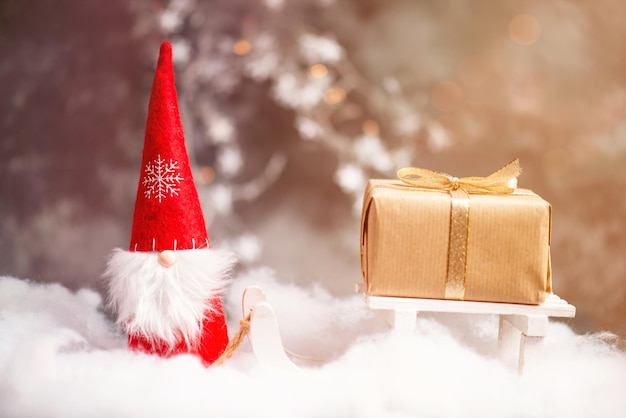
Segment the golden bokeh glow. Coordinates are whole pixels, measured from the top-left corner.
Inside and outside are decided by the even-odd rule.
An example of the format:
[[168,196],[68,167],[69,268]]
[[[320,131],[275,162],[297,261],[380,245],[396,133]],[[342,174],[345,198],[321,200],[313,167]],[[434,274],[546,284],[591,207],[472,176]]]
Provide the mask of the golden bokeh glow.
[[337,104],[345,100],[346,94],[345,90],[339,87],[332,87],[325,91],[324,96],[324,101],[329,104]]
[[246,39],[239,39],[233,46],[233,51],[236,55],[240,56],[244,56],[248,54],[251,50],[252,48],[252,44]]
[[328,73],[328,71],[327,67],[323,64],[315,64],[309,68],[308,73],[310,77],[318,79],[321,78],[325,77]]
[[528,46],[533,44],[539,40],[541,33],[541,26],[538,20],[533,16],[526,14],[520,14],[513,18],[509,24],[509,34],[512,40],[519,45]]
[[372,136],[374,136],[379,134],[379,125],[375,120],[369,119],[364,121],[362,127],[364,134]]

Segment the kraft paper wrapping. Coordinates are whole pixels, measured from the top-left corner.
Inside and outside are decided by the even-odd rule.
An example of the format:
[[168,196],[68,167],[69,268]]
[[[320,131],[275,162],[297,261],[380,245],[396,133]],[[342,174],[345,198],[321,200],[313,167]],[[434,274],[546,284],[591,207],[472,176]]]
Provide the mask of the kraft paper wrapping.
[[[361,242],[361,268],[367,292],[371,295],[444,299],[446,294],[451,216],[451,194],[445,190],[426,190],[410,186],[398,180],[370,180],[365,193],[362,219]],[[463,300],[535,304],[543,302],[547,292],[551,292],[550,255],[551,207],[548,203],[530,190],[518,189],[510,194],[469,194],[469,223],[467,231],[467,246]]]

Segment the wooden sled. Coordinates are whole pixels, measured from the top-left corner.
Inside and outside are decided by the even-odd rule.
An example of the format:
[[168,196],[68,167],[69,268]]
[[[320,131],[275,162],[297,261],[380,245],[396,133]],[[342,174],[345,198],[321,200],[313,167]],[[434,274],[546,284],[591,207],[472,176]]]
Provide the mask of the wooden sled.
[[275,314],[264,293],[260,287],[256,286],[249,286],[244,291],[242,298],[242,309],[244,318],[250,313],[250,327],[248,338],[253,351],[258,361],[261,366],[278,370],[291,371],[299,369],[289,358],[283,346],[278,325]]
[[[411,298],[373,296],[365,294],[366,305],[371,309],[388,311],[391,328],[400,331],[410,331],[415,329],[418,312],[443,312],[473,314],[494,314],[499,316],[498,350],[501,358],[505,359],[513,352],[519,373],[530,366],[538,364],[543,351],[543,339],[547,333],[548,317],[574,317],[576,308],[554,294],[550,294],[541,305],[533,305]],[[297,370],[298,368],[289,358],[283,346],[276,317],[261,288],[257,286],[251,286],[245,289],[242,299],[243,316],[250,314],[250,329],[248,337],[253,351],[260,365],[279,370]],[[362,285],[357,285],[357,292],[364,293]]]
[[494,314],[499,316],[498,351],[500,356],[504,361],[512,353],[519,372],[530,366],[537,365],[542,355],[544,338],[547,332],[548,317],[564,317],[571,318],[575,316],[576,308],[554,294],[549,294],[544,302],[538,305],[530,305],[503,303],[465,301],[376,296],[367,294],[360,282],[357,286],[357,293],[364,293],[367,306],[371,309],[388,311],[388,318],[392,328],[396,330],[413,330],[416,325],[416,320],[418,312],[440,312],[474,314]]

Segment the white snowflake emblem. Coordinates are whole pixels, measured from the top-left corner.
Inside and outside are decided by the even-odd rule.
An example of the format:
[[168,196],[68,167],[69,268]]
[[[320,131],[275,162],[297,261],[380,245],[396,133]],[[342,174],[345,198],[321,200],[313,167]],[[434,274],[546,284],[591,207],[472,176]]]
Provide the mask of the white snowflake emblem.
[[178,162],[170,158],[168,162],[160,157],[160,153],[156,159],[146,164],[144,177],[141,184],[145,187],[144,196],[149,199],[152,198],[158,199],[160,204],[164,198],[178,196],[180,191],[179,185],[184,179],[178,171],[179,167]]

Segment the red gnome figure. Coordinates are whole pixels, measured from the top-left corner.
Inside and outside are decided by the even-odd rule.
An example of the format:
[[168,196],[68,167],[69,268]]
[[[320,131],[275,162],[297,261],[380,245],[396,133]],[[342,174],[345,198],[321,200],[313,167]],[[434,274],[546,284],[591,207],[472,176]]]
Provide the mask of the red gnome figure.
[[118,321],[127,331],[129,348],[166,357],[183,353],[191,353],[199,356],[206,366],[213,363],[223,352],[228,342],[228,335],[220,296],[235,263],[235,257],[229,252],[212,249],[191,172],[178,107],[172,64],[172,52],[170,43],[164,42],[161,47],[149,104],[141,171],[136,199],[129,251],[115,249],[109,260],[104,276],[108,279],[110,303],[118,315]]

